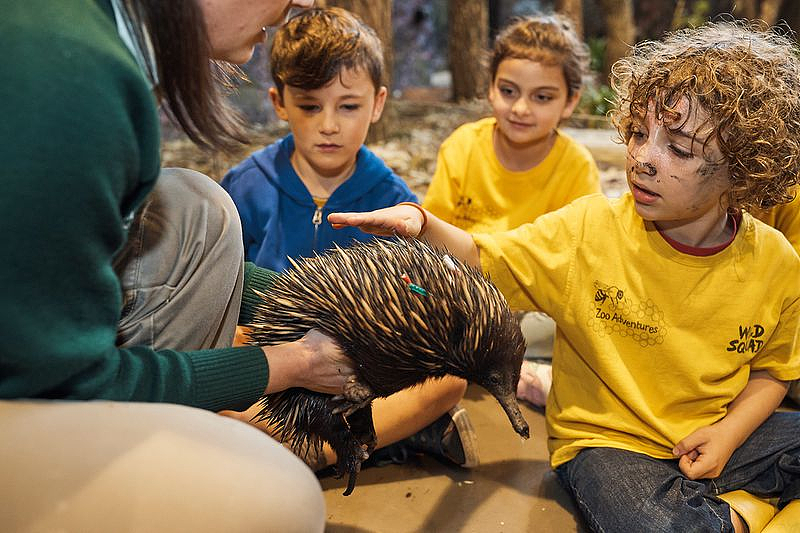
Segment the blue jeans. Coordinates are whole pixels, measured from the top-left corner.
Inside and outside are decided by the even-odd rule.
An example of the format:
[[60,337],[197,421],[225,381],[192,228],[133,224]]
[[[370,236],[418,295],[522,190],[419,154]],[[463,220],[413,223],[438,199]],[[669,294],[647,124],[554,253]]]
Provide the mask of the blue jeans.
[[679,471],[677,460],[660,460],[638,453],[612,448],[586,448],[570,461],[559,466],[556,470],[560,482],[572,495],[589,527],[596,532],[733,532],[728,504],[718,498],[719,494],[739,489],[761,497],[779,498],[778,506],[782,507],[792,500],[800,498],[800,412],[780,412],[772,415],[735,451],[718,478],[691,481]]

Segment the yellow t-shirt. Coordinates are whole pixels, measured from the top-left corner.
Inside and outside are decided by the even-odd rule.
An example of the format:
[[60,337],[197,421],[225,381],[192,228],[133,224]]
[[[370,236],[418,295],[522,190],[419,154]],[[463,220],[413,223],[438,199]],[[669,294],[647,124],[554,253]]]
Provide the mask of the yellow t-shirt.
[[776,379],[788,381],[800,378],[800,356],[795,341],[800,321],[800,259],[780,233],[745,213],[734,241],[722,251],[707,257],[690,256],[673,249],[651,224],[637,216],[630,193],[612,201],[599,194],[581,198],[560,210],[539,217],[535,222],[504,233],[474,235],[483,267],[514,308],[542,310],[555,319],[557,325],[553,361],[553,385],[546,409],[552,466],[557,466],[573,458],[583,447],[611,447],[639,452],[657,458],[672,458],[671,447],[698,428],[717,422],[726,415],[727,406],[745,388],[750,371],[766,370]]
[[782,204],[774,207],[766,211],[752,211],[753,216],[782,232],[800,255],[800,200],[795,196],[794,200],[787,204]]
[[587,149],[562,132],[558,132],[554,146],[542,162],[532,169],[518,172],[507,170],[498,160],[493,147],[492,138],[496,120],[492,117],[458,127],[444,142],[439,150],[435,174],[425,196],[423,206],[438,217],[469,232],[491,232],[507,230],[532,221],[540,215],[555,210],[584,195],[600,192],[599,172],[591,155]]

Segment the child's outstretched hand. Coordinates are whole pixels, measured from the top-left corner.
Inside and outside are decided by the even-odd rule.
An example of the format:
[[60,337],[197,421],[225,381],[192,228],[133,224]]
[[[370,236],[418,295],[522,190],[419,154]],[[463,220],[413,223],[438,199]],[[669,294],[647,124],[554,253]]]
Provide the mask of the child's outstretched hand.
[[348,226],[357,227],[367,233],[383,236],[397,235],[411,237],[417,237],[422,232],[425,221],[424,212],[421,207],[407,204],[400,204],[390,207],[368,212],[332,213],[328,216],[328,220],[336,230]]
[[702,479],[710,479],[718,477],[727,463],[737,446],[735,440],[730,437],[730,432],[716,424],[698,429],[682,440],[673,449],[673,455],[679,456],[679,467],[682,473],[691,480]]

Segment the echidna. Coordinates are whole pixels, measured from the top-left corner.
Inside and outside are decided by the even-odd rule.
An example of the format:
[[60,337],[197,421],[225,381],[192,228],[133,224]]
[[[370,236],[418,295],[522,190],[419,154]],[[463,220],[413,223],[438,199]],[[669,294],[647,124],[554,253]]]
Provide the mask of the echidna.
[[277,437],[297,450],[319,450],[323,441],[330,443],[339,458],[335,468],[339,477],[349,473],[346,495],[351,494],[362,461],[374,450],[376,439],[370,407],[374,397],[385,397],[431,378],[451,374],[481,385],[500,402],[516,432],[527,439],[530,430],[519,409],[515,394],[525,347],[521,332],[502,294],[481,272],[418,240],[396,239],[356,243],[346,248],[336,248],[318,256],[292,262],[293,268],[277,277],[268,294],[260,294],[263,300],[251,325],[250,340],[256,345],[277,344],[298,339],[314,327],[337,341],[344,353],[354,361],[355,374],[347,383],[344,394],[336,397],[297,388],[265,396],[258,418],[269,422],[277,431]]

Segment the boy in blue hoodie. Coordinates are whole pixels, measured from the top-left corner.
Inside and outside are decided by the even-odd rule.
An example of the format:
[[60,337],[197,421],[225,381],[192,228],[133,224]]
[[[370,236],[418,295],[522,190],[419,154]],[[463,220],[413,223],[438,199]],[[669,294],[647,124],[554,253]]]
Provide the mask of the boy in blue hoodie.
[[289,267],[288,257],[308,257],[337,245],[346,246],[355,239],[366,240],[373,238],[353,228],[335,232],[326,218],[330,212],[370,210],[390,206],[405,201],[416,202],[417,198],[400,178],[364,145],[369,126],[380,118],[387,96],[387,88],[381,85],[383,62],[381,43],[375,33],[347,11],[318,9],[301,13],[277,32],[271,51],[271,72],[275,86],[269,93],[276,115],[289,123],[291,134],[256,152],[228,172],[221,183],[234,200],[241,216],[246,260],[280,272]]
[[[355,228],[334,231],[326,217],[333,211],[365,211],[418,200],[403,181],[363,145],[369,127],[381,117],[388,89],[381,85],[383,73],[383,49],[375,32],[346,10],[331,8],[305,10],[294,17],[276,32],[270,55],[271,71],[275,86],[268,91],[277,116],[289,123],[291,134],[255,153],[228,172],[221,183],[234,200],[241,217],[246,260],[280,272],[289,267],[288,257],[308,257],[334,246],[375,238]],[[374,402],[373,413],[379,448],[373,455],[373,462],[403,462],[410,452],[428,452],[467,468],[478,464],[476,437],[465,410],[457,405],[467,387],[465,381],[449,376]],[[302,457],[314,470],[335,462],[335,454],[327,445],[320,456]],[[249,422],[252,413],[248,410],[238,417]]]

